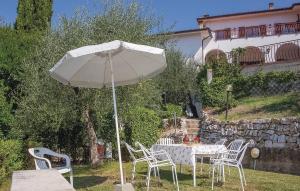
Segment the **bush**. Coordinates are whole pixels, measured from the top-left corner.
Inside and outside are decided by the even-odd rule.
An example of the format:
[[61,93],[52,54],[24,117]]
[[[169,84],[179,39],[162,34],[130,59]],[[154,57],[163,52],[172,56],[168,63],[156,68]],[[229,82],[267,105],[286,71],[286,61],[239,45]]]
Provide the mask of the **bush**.
[[[240,66],[237,64],[230,64],[225,61],[227,60],[218,59],[220,60],[212,60],[210,63],[203,65],[198,75],[198,83],[201,95],[202,102],[204,106],[217,107],[225,108],[226,102],[226,85],[232,84],[233,89],[232,96],[229,102],[229,107],[236,106],[236,100],[241,98],[246,97],[251,95],[251,89],[254,87],[260,89],[261,94],[268,94],[270,82],[274,82],[278,84],[283,84],[291,82],[300,78],[293,72],[274,72],[266,73],[260,72],[254,75],[250,76],[245,76],[241,74]],[[207,83],[207,69],[209,68],[213,70],[213,78],[210,84]]]
[[0,172],[0,183],[15,170],[18,170],[22,168],[23,164],[23,156],[22,149],[23,151],[22,145],[19,141],[13,140],[0,140],[0,165],[1,163]]
[[192,61],[187,62],[187,61],[183,54],[179,51],[172,48],[166,52],[167,67],[163,73],[157,78],[157,82],[161,88],[162,91],[165,92],[165,100],[167,103],[178,104],[176,105],[182,104],[186,104],[188,95],[192,93],[197,93],[197,79],[197,64]]
[[125,126],[125,137],[127,142],[131,144],[135,143],[137,141],[141,142],[143,144],[147,147],[148,147],[155,143],[157,140],[159,136],[159,128],[161,124],[161,120],[157,114],[152,110],[142,107],[137,107],[135,108],[130,110],[127,116]]
[[165,106],[163,111],[162,112],[161,117],[164,118],[172,118],[174,117],[174,113],[176,113],[176,117],[179,117],[183,115],[183,111],[182,106],[177,105],[173,104],[166,104],[166,106]]
[[272,72],[266,73],[260,72],[252,76],[242,76],[233,80],[233,87],[234,85],[233,93],[235,97],[235,98],[239,98],[249,96],[251,95],[251,90],[253,87],[257,88],[261,90],[261,94],[268,94],[269,88],[269,83],[273,82],[279,84],[284,84],[292,82],[300,79],[295,72],[290,71],[287,71],[283,72]]
[[[201,98],[203,106],[218,107],[224,108],[226,104],[226,88],[228,84],[233,84],[234,80],[242,78],[240,65],[236,64],[230,64],[224,59],[212,59],[208,64],[203,65],[197,77],[198,81],[198,85],[200,90]],[[213,73],[213,78],[210,84],[207,83],[207,69],[212,69]],[[236,101],[233,96],[232,96],[229,102],[229,107],[236,105]]]

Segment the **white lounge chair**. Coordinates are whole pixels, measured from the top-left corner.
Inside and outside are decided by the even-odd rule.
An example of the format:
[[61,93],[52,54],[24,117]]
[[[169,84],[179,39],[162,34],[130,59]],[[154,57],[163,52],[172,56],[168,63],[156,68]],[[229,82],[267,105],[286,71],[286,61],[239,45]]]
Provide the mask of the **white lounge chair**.
[[225,182],[224,166],[233,167],[234,167],[238,168],[241,184],[242,190],[244,191],[244,183],[246,186],[246,181],[244,171],[242,165],[242,161],[244,157],[246,150],[249,145],[253,143],[253,140],[251,140],[243,146],[244,141],[241,138],[230,143],[229,147],[228,148],[228,152],[215,159],[212,159],[213,168],[212,183],[212,188],[213,190],[214,182],[214,176],[215,168],[218,167],[219,169],[219,173],[223,175],[223,179]]
[[147,191],[149,190],[150,182],[150,178],[152,170],[153,169],[154,170],[154,174],[158,173],[158,178],[160,178],[159,172],[159,168],[162,167],[168,166],[172,168],[172,172],[173,182],[176,186],[177,187],[177,191],[179,191],[178,180],[176,170],[176,166],[173,162],[168,153],[164,150],[153,152],[150,151],[140,143],[138,142],[137,141],[137,145],[139,145],[144,154],[144,155],[147,160],[148,166],[147,185]]
[[[29,153],[33,156],[35,163],[36,170],[49,169],[56,169],[62,174],[66,173],[70,173],[70,182],[73,187],[73,171],[72,171],[70,158],[67,155],[63,154],[57,153],[49,149],[41,147],[37,147],[39,148],[32,148],[28,149]],[[65,161],[67,163],[63,166],[53,168],[49,159],[45,158],[45,155],[52,156],[60,158],[63,158]]]

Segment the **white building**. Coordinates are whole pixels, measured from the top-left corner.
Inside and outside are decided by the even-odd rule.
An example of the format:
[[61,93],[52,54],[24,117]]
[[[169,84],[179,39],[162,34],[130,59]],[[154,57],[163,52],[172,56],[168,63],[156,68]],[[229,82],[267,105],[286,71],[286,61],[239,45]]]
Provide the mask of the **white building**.
[[213,16],[205,15],[197,19],[199,29],[173,32],[171,39],[176,42],[176,47],[182,51],[188,57],[192,57],[197,63],[203,63],[211,58],[225,57],[230,63],[232,60],[232,50],[238,48],[244,48],[244,53],[239,58],[240,63],[246,68],[247,72],[254,72],[257,68],[258,64],[264,64],[264,70],[273,70],[300,69],[300,64],[295,61],[300,60],[300,3],[296,3],[289,7],[276,9],[273,8],[273,3],[269,3],[269,9],[260,11],[247,12]]

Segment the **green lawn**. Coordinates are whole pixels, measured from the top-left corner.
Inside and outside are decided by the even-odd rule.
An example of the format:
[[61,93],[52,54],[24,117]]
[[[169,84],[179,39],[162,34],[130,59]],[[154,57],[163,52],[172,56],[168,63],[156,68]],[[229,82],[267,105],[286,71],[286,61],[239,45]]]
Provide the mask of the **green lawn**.
[[[113,190],[113,186],[118,180],[118,162],[108,162],[96,169],[92,169],[86,166],[75,166],[74,171],[74,186],[77,191],[106,191]],[[300,176],[298,176],[283,174],[267,172],[245,169],[245,173],[247,181],[247,185],[245,189],[253,191],[257,190],[272,191],[286,191],[299,190],[300,186]],[[211,178],[208,177],[208,166],[204,166],[204,171],[201,176],[198,168],[197,174],[197,186],[195,189],[192,185],[192,175],[191,168],[184,165],[182,173],[178,173],[178,175],[180,190],[186,191],[211,190]],[[226,181],[224,185],[216,184],[214,191],[215,190],[233,191],[240,189],[240,184],[237,172],[235,169],[231,169],[230,176],[226,167]],[[171,171],[165,168],[161,170],[162,185],[158,185],[157,181],[152,176],[151,189],[149,189],[155,191],[164,190],[175,190],[172,180]],[[135,187],[136,191],[145,190],[145,176],[147,169],[147,164],[141,164],[137,166],[137,177]],[[130,177],[131,163],[125,163],[124,166],[128,180]],[[9,190],[9,185],[7,182],[5,187],[0,190],[4,191]],[[179,172],[179,164],[177,169]]]
[[[239,100],[237,106],[229,111],[228,120],[251,119],[272,118],[291,117],[293,116],[300,117],[300,93],[294,93],[289,93],[281,95],[271,96],[250,97]],[[218,109],[211,109],[209,112],[213,115],[211,116],[220,120],[225,120],[225,112],[218,112]]]

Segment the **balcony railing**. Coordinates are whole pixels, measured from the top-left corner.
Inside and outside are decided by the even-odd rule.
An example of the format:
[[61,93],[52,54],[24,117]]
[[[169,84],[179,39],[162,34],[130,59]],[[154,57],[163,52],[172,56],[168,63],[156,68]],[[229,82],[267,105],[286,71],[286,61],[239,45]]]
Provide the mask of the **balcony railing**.
[[227,28],[222,30],[218,30],[214,31],[215,33],[215,39],[218,40],[222,40],[240,38],[258,37],[275,35],[290,34],[296,33],[300,32],[300,22],[291,22],[289,23],[277,23],[273,25],[262,25],[245,27],[233,28]]
[[298,40],[288,41],[272,44],[261,46],[256,47],[252,46],[240,49],[240,52],[237,48],[236,51],[226,52],[225,54],[227,59],[229,63],[238,62],[243,65],[259,64],[285,62],[291,62],[300,61],[300,39],[296,39]]

